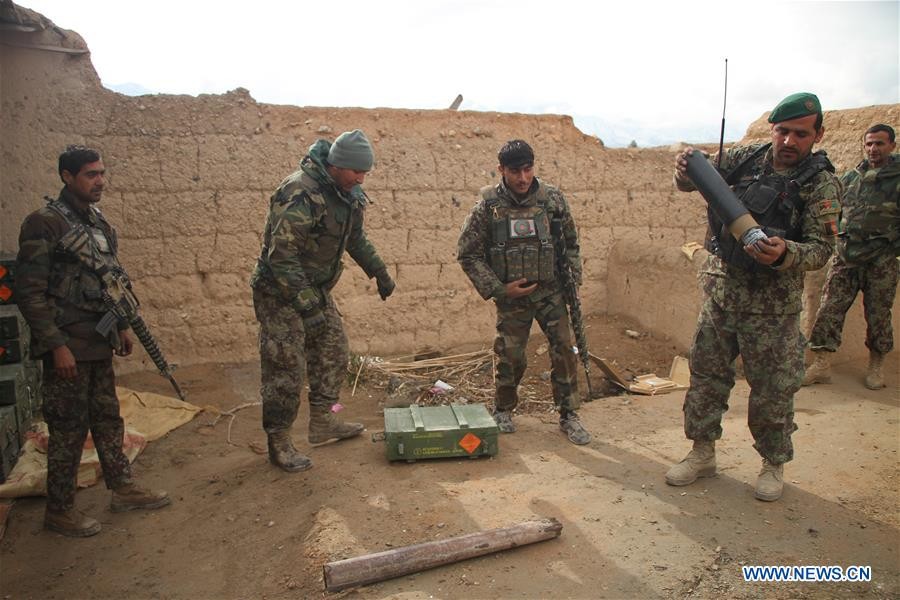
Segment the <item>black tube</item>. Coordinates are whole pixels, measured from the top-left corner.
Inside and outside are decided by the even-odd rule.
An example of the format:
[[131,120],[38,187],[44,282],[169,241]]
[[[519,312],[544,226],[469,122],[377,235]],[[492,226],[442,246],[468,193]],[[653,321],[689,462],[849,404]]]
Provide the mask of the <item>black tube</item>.
[[712,211],[727,228],[740,217],[750,213],[739,200],[721,176],[712,166],[704,155],[699,150],[695,150],[687,158],[687,174],[698,190],[708,203]]

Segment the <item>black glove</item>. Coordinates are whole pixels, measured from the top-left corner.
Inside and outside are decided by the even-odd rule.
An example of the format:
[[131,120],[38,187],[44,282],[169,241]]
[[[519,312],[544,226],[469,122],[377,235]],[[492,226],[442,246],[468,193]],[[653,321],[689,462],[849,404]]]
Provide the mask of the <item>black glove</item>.
[[323,333],[327,327],[327,323],[325,315],[318,307],[302,315],[302,319],[305,332],[308,337],[316,337]]
[[375,274],[376,281],[379,295],[384,302],[393,292],[395,288],[395,284],[388,273],[386,269],[382,269]]

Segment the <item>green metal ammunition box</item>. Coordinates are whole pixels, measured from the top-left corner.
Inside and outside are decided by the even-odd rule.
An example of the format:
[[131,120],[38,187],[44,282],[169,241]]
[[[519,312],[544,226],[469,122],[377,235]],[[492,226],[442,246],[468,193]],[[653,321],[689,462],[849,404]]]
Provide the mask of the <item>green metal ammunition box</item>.
[[30,342],[30,336],[29,329],[17,306],[0,304],[0,365],[17,363],[26,359]]
[[18,339],[20,336],[20,329],[19,325],[20,317],[18,314],[7,314],[14,305],[8,306],[0,305],[0,340]]
[[19,403],[19,399],[28,395],[25,371],[21,364],[0,365],[0,406],[14,406]]
[[498,427],[483,404],[427,407],[412,405],[407,408],[388,408],[384,410],[385,426],[384,438],[388,460],[404,460],[411,462],[422,459],[453,457],[475,457],[496,455],[498,451]]
[[17,461],[20,447],[17,431],[17,427],[15,411],[15,407],[11,406],[0,406],[0,483],[5,482],[10,472]]
[[10,254],[0,255],[0,305],[15,304],[15,299],[13,291],[14,283],[15,256]]
[[21,362],[23,357],[23,352],[19,339],[7,340],[0,339],[0,365],[7,364],[12,364]]

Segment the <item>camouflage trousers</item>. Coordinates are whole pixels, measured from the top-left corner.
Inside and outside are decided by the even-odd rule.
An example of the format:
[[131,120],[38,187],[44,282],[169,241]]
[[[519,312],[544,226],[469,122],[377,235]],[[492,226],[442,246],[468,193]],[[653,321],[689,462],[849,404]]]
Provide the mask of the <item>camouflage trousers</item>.
[[725,311],[710,298],[706,298],[699,317],[690,355],[691,383],[684,402],[684,428],[687,439],[712,442],[722,436],[721,420],[728,407],[728,399],[735,380],[734,363],[739,353],[742,357],[745,376],[751,388],[748,401],[748,425],[755,442],[754,447],[760,455],[775,464],[782,464],[793,459],[792,433],[798,428],[794,422],[793,395],[800,387],[804,373],[803,350],[804,340],[799,328],[799,315],[751,314]]
[[120,416],[112,359],[77,362],[77,376],[73,379],[61,379],[52,367],[45,365],[43,376],[44,401],[42,411],[49,430],[47,489],[47,509],[59,511],[71,509],[74,504],[77,473],[83,449],[89,430],[99,459],[107,488],[115,488],[131,482],[131,470],[129,462],[123,451],[124,423]]
[[846,265],[836,253],[829,266],[820,304],[810,338],[810,347],[815,350],[826,350],[834,353],[841,344],[842,332],[846,314],[860,291],[863,296],[864,314],[867,326],[865,344],[870,349],[885,355],[893,349],[893,334],[891,314],[900,272],[900,263],[894,256],[886,255],[866,264],[853,267]]
[[517,388],[527,368],[526,347],[533,321],[536,320],[548,339],[551,365],[551,385],[555,404],[559,410],[576,410],[580,404],[577,387],[577,360],[572,348],[572,338],[566,306],[561,294],[557,292],[534,303],[526,301],[497,302],[496,335],[493,348],[497,357],[496,372],[496,390],[495,407],[500,410],[512,410],[518,402]]
[[340,389],[345,376],[349,357],[349,348],[341,317],[329,293],[324,291],[325,305],[323,311],[327,323],[324,331],[315,337],[307,339],[302,320],[297,310],[274,296],[254,289],[253,298],[256,317],[260,324],[259,339],[263,428],[268,434],[289,430],[297,416],[305,375],[308,375],[310,409],[326,410],[339,400]]

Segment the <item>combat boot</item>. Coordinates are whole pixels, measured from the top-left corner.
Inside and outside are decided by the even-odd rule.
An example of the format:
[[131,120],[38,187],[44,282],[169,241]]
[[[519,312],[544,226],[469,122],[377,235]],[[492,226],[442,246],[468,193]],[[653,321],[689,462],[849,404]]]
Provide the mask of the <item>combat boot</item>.
[[129,483],[118,487],[112,490],[112,494],[110,506],[111,512],[121,512],[138,509],[144,509],[148,510],[160,508],[171,504],[171,499],[165,491],[159,490],[149,490],[132,483]]
[[294,448],[289,431],[287,431],[268,434],[268,449],[269,459],[272,464],[288,472],[297,472],[309,469],[312,465],[312,461],[307,457],[301,454]]
[[95,535],[101,531],[101,524],[96,520],[73,508],[65,511],[55,511],[48,508],[45,512],[44,528],[69,537],[87,537]]
[[497,425],[500,432],[505,433],[515,433],[517,430],[512,418],[512,411],[495,409],[492,416]]
[[874,351],[870,351],[869,358],[869,362],[867,375],[865,379],[865,385],[868,389],[875,390],[882,389],[885,385],[882,370],[885,358],[885,354]]
[[591,434],[583,427],[577,414],[573,411],[567,411],[561,413],[559,422],[560,428],[567,436],[570,442],[577,445],[587,445],[591,440]]
[[675,486],[683,486],[691,484],[699,477],[713,477],[716,473],[715,442],[694,440],[692,449],[684,459],[670,468],[665,477],[667,484]]
[[817,383],[831,383],[830,352],[823,350],[813,351],[814,356],[814,360],[806,369],[805,375],[801,385],[805,386],[811,385]]
[[778,500],[781,497],[783,489],[783,465],[770,463],[767,459],[763,459],[761,470],[756,483],[755,497],[760,500],[770,502]]
[[309,444],[319,444],[354,437],[362,433],[366,427],[361,423],[345,422],[331,411],[330,408],[311,405],[308,436]]

